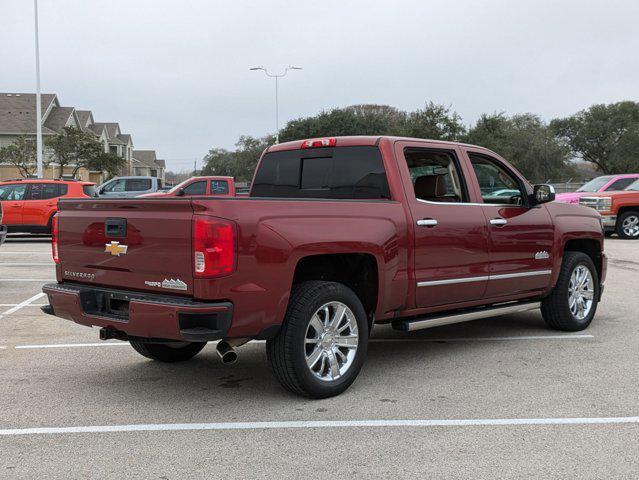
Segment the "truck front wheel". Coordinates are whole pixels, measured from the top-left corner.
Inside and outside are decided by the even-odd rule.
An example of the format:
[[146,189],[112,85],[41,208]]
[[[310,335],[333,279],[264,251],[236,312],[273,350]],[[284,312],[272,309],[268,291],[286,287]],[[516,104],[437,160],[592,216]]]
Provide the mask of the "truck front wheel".
[[627,239],[639,239],[639,212],[635,211],[626,212],[619,216],[617,223],[617,233],[620,238]]
[[136,341],[130,341],[131,346],[139,353],[145,357],[158,361],[170,363],[189,360],[199,353],[205,346],[207,342],[179,342],[162,344],[160,343],[148,343]]
[[285,388],[294,393],[313,398],[324,398],[337,395],[346,390],[354,381],[362,367],[366,355],[368,338],[368,323],[366,313],[360,300],[352,290],[340,283],[320,281],[310,281],[302,283],[295,288],[290,299],[286,315],[280,331],[276,337],[267,341],[267,356],[274,375]]
[[541,309],[542,315],[547,325],[554,329],[566,331],[578,331],[583,330],[589,326],[595,314],[600,290],[598,274],[591,257],[581,252],[565,251],[563,260],[558,280],[552,292],[542,302]]

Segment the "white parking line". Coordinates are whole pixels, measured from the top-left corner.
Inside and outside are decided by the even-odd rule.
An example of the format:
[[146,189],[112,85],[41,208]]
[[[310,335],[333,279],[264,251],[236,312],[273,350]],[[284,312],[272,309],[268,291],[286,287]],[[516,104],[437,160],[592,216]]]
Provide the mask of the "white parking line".
[[[31,304],[24,306],[27,307],[39,307],[44,306],[47,304],[37,303],[31,303]],[[0,307],[14,307],[18,305],[19,304],[0,304]]]
[[56,282],[56,278],[52,278],[36,279],[32,278],[26,279],[18,279],[0,278],[0,282],[9,282],[13,283],[16,282]]
[[52,253],[50,249],[46,251],[13,251],[7,250],[5,246],[1,251],[0,249],[0,254],[21,255],[32,255],[36,254],[47,255],[52,255]]
[[130,344],[127,342],[101,342],[99,343],[88,343],[66,344],[51,344],[29,345],[21,345],[13,347],[16,349],[35,349],[58,348],[65,348],[88,347],[94,347],[117,346],[127,346]]
[[[370,339],[369,342],[380,343],[392,343],[399,342],[422,343],[445,342],[468,342],[491,341],[541,340],[569,340],[592,339],[594,335],[577,335],[568,334],[564,335],[528,336],[492,337],[456,338],[434,338],[430,339],[408,338],[382,338]],[[93,347],[116,346],[129,345],[128,342],[117,341],[117,342],[84,343],[62,344],[45,344],[23,345],[14,346],[15,349],[39,349],[62,348]],[[265,340],[254,340],[249,343],[265,343]],[[215,345],[218,341],[208,342]]]
[[0,319],[17,311],[35,301],[41,298],[46,295],[45,294],[41,292],[39,293],[8,310],[0,314]]
[[55,262],[50,262],[44,263],[0,263],[0,267],[7,267],[5,266],[12,267],[19,267],[40,266],[55,266]]
[[193,423],[110,425],[96,426],[50,427],[0,429],[0,435],[5,436],[59,434],[167,431],[222,430],[300,429],[315,428],[382,428],[411,427],[415,428],[436,427],[500,426],[562,425],[624,424],[634,424],[639,423],[639,416],[632,417],[585,417],[563,418],[522,418],[500,419],[447,419],[381,420],[306,421],[235,422],[221,423]]

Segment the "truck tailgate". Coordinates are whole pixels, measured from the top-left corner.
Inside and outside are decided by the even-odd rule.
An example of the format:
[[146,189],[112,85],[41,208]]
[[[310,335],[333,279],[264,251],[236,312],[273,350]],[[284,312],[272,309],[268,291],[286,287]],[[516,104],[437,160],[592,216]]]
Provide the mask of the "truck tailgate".
[[193,212],[190,199],[164,199],[124,200],[66,200],[60,202],[58,216],[60,271],[62,280],[122,288],[188,295],[193,295],[192,247],[192,220]]

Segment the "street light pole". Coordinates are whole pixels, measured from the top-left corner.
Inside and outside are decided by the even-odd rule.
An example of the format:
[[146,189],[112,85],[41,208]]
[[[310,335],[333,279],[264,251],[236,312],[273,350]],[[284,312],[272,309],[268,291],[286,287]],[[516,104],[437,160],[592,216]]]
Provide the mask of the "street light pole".
[[275,79],[275,111],[276,139],[275,144],[279,143],[279,110],[278,87],[278,79],[285,76],[289,70],[301,70],[301,67],[293,66],[289,66],[285,68],[284,72],[279,74],[271,73],[264,67],[260,66],[261,67],[251,67],[250,70],[254,71],[261,70],[265,72],[266,76]]
[[40,74],[39,49],[38,4],[38,0],[34,0],[35,24],[35,49],[36,71],[36,137],[37,159],[37,174],[38,178],[43,178],[43,162],[42,139],[42,130],[41,119],[42,115],[41,108],[41,97]]

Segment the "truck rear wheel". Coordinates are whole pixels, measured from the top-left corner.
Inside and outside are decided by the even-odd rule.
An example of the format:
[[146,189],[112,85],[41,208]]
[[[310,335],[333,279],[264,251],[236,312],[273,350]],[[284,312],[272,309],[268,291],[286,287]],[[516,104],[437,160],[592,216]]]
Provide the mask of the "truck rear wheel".
[[564,256],[558,280],[551,294],[542,301],[541,309],[542,315],[547,325],[554,329],[566,331],[578,331],[583,330],[589,326],[595,314],[600,291],[598,274],[591,257],[581,252],[566,251]]
[[160,343],[148,343],[136,341],[130,341],[131,346],[139,353],[144,356],[151,359],[163,362],[171,363],[189,360],[199,353],[205,346],[207,342],[178,342],[162,344]]
[[366,355],[368,338],[368,322],[366,313],[360,300],[352,290],[340,283],[320,281],[311,281],[302,283],[294,289],[281,330],[276,337],[267,341],[267,356],[274,375],[285,388],[294,393],[313,398],[325,398],[340,394],[352,384],[360,371]]
[[630,211],[624,213],[620,215],[617,221],[617,233],[620,238],[625,239],[639,239],[639,212],[635,211]]

